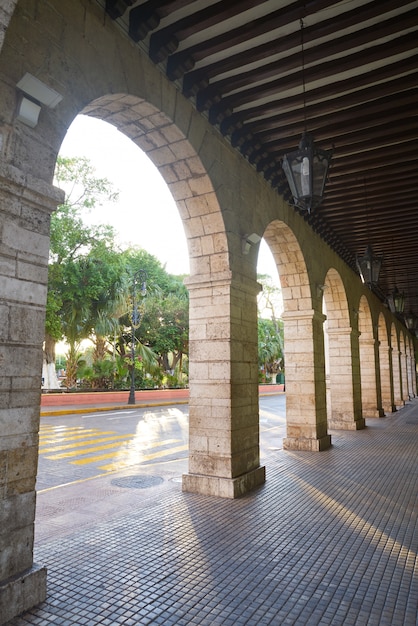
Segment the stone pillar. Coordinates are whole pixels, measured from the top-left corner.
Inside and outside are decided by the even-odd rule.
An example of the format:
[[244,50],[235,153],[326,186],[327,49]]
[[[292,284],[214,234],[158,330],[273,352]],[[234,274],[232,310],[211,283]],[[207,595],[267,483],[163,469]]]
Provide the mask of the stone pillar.
[[360,335],[360,352],[361,374],[362,406],[363,415],[365,418],[370,417],[383,417],[384,413],[380,403],[380,393],[378,400],[377,385],[376,357],[375,352],[376,344],[375,339],[363,339]]
[[33,552],[35,505],[35,484],[37,468],[41,380],[48,266],[50,213],[55,209],[61,195],[51,187],[24,174],[15,168],[2,166],[0,170],[0,395],[0,574],[0,619],[2,623],[44,600],[46,595],[46,568],[33,563]]
[[283,441],[283,448],[289,450],[306,450],[319,451],[329,448],[331,444],[331,438],[327,431],[325,365],[323,330],[324,315],[313,310],[304,311],[288,311],[283,314],[284,326],[284,338],[286,358],[286,410],[287,436]]
[[413,375],[413,367],[412,369],[413,362],[409,348],[407,348],[406,362],[407,380],[408,395],[409,399],[413,399],[414,397],[414,391],[412,379]]
[[[352,327],[328,329],[329,342],[330,392],[331,414],[328,420],[328,427],[332,429],[356,430],[365,428],[365,421],[362,415],[360,390],[358,385],[354,387],[353,380],[352,337],[353,332]],[[358,337],[357,330],[354,334]]]
[[395,411],[401,408],[404,404],[402,397],[401,388],[400,365],[400,353],[398,347],[393,347],[391,353],[391,365],[393,388],[393,393],[394,403],[393,410]]
[[260,466],[259,447],[258,368],[257,305],[256,298],[259,288],[257,283],[241,277],[234,280],[228,270],[215,279],[203,281],[192,277],[187,281],[190,294],[190,333],[189,468],[189,473],[183,476],[183,491],[230,498],[238,497],[265,481],[265,468]]
[[382,342],[379,347],[379,355],[380,377],[381,401],[382,409],[385,414],[393,411],[390,372],[390,358],[389,347],[386,342]]
[[405,402],[409,399],[408,392],[407,366],[407,359],[405,351],[405,343],[403,343],[403,351],[400,352],[401,372],[401,378],[402,394],[404,402]]

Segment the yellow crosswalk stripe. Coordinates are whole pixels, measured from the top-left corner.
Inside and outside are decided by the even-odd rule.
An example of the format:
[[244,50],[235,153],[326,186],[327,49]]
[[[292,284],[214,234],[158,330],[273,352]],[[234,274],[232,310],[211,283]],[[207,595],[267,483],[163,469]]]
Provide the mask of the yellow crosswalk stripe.
[[[85,465],[89,463],[97,462],[103,460],[114,458],[115,453],[109,453],[107,454],[99,455],[94,457],[90,457],[73,461],[70,463],[77,465]],[[132,452],[136,452],[138,456],[133,464],[135,464],[147,458],[153,458],[154,455],[149,455],[146,458],[140,448],[128,451],[132,454]],[[156,442],[153,446],[149,446],[148,450],[151,447],[156,447],[173,443],[180,441],[182,441],[178,439],[173,440],[169,440],[164,442]],[[179,451],[179,448],[172,448],[170,449],[166,449],[158,453],[153,454],[158,455],[164,456],[172,453],[171,451]],[[117,463],[117,467],[119,467],[121,463]],[[183,445],[181,448],[183,449]]]
[[[82,439],[88,436],[94,436],[111,435],[116,433],[116,431],[103,431],[86,429],[82,434],[78,434],[65,437],[58,437],[50,438],[46,439],[40,438],[40,445],[54,443],[59,443],[67,441],[72,441],[76,439]],[[123,436],[129,436],[128,434]]]
[[110,449],[120,447],[125,443],[129,443],[133,439],[127,439],[123,439],[125,440],[112,442],[112,443],[99,446],[90,447],[83,450],[78,450],[66,452],[45,456],[46,459],[51,460],[56,460],[70,458],[82,455],[91,454],[89,453],[95,452],[106,449]]
[[53,434],[58,434],[62,432],[66,432],[81,431],[86,429],[82,426],[71,427],[61,426],[52,426],[48,427],[42,426],[41,425],[40,432],[41,437],[44,433],[48,435]]
[[77,432],[77,434],[69,433],[65,433],[66,437],[59,435],[50,435],[47,437],[39,437],[40,444],[47,443],[53,443],[55,442],[60,443],[63,441],[73,441],[73,439],[84,439],[82,438],[98,435],[112,435],[117,432],[114,430],[98,430],[89,428],[80,433],[80,431]]
[[[161,457],[168,456],[177,452],[183,452],[189,449],[188,445],[178,446],[174,448],[168,448],[164,450],[160,450],[159,452],[153,452],[152,454],[140,455],[138,459],[136,459],[131,462],[122,460],[120,463],[112,463],[109,465],[102,465],[98,468],[106,472],[111,472],[118,469],[122,469],[124,467],[128,467],[156,459],[160,459]],[[77,461],[73,461],[73,463],[77,463]]]
[[94,444],[115,441],[119,439],[126,439],[126,437],[130,437],[134,438],[135,434],[126,434],[122,435],[112,435],[111,437],[107,437],[90,439],[86,439],[83,441],[76,442],[63,445],[58,445],[44,448],[42,444],[39,450],[41,454],[44,454],[52,452],[66,450],[88,446]]

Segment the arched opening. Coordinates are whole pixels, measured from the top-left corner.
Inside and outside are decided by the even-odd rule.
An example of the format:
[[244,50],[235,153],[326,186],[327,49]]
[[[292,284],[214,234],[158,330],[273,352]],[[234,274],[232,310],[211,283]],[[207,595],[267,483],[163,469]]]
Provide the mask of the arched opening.
[[358,429],[364,427],[364,421],[361,410],[360,395],[353,381],[353,363],[352,352],[353,348],[352,331],[345,288],[340,275],[335,269],[331,268],[326,276],[324,285],[319,289],[323,292],[324,310],[326,317],[324,324],[325,357],[327,377],[327,406],[328,424],[330,428],[341,429]]
[[383,412],[380,406],[380,400],[378,400],[376,372],[375,337],[374,338],[371,310],[364,294],[359,301],[359,330],[360,334],[359,341],[360,365],[361,379],[362,406],[362,410],[364,418],[371,417],[383,417]]
[[378,320],[378,339],[379,361],[380,380],[381,400],[381,405],[384,413],[390,413],[393,409],[390,369],[390,363],[389,346],[386,322],[383,314],[381,313]]
[[85,107],[82,113],[108,122],[133,141],[147,156],[157,168],[168,187],[177,206],[185,230],[189,251],[191,277],[198,275],[208,276],[214,272],[222,272],[229,268],[225,230],[220,209],[212,183],[197,153],[179,128],[162,112],[145,100],[123,94],[113,94],[99,98]]
[[286,413],[287,435],[283,443],[285,449],[298,449],[321,450],[330,446],[330,437],[327,432],[325,375],[323,329],[323,316],[321,312],[314,309],[308,272],[302,251],[295,235],[287,225],[280,221],[273,221],[265,230],[264,237],[271,250],[277,266],[282,290],[283,301],[284,339],[286,370]]
[[[256,346],[256,334],[252,316],[248,318],[248,312],[253,310],[256,321],[255,284],[244,288],[242,279],[233,284],[230,269],[230,257],[223,218],[212,183],[198,155],[186,137],[166,115],[144,100],[123,94],[102,96],[83,109],[83,113],[110,123],[142,149],[156,166],[167,185],[177,205],[187,238],[190,262],[190,276],[187,281],[190,297],[189,350],[189,449],[189,474],[184,476],[183,485],[184,490],[234,497],[264,481],[264,469],[259,466],[258,417],[256,388],[257,382],[251,342]],[[254,436],[242,436],[243,400],[246,404],[246,430],[248,434],[250,416],[253,423]],[[235,316],[235,312],[246,311],[246,315]]]

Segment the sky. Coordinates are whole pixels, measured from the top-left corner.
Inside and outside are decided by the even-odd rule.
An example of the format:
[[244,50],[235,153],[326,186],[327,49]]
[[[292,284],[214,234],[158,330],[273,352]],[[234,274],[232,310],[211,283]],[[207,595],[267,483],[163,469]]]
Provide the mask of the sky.
[[[129,139],[110,124],[87,116],[79,115],[71,125],[61,146],[60,155],[68,157],[85,157],[89,159],[98,178],[106,178],[112,182],[114,190],[119,192],[118,201],[98,207],[85,216],[85,221],[92,224],[110,224],[116,229],[118,241],[122,246],[131,244],[141,247],[159,259],[168,272],[172,274],[189,274],[189,263],[186,239],[182,223],[176,205],[166,184],[156,168],[146,154]],[[275,264],[268,246],[261,241],[257,270],[261,274],[267,274],[278,279]]]

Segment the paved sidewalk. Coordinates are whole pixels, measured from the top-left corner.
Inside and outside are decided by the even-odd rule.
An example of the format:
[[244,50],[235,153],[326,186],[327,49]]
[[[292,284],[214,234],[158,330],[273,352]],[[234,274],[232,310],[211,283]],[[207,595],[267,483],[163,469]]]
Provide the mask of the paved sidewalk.
[[36,537],[36,561],[48,565],[48,599],[41,606],[8,623],[13,626],[86,625],[240,626],[325,625],[416,626],[418,614],[417,527],[418,497],[418,400],[414,400],[399,412],[382,419],[368,420],[364,431],[333,431],[333,448],[320,453],[274,451],[263,460],[267,469],[267,483],[256,492],[234,501],[181,493],[180,475],[184,465],[137,466],[128,471],[91,480],[83,484],[40,493]]

